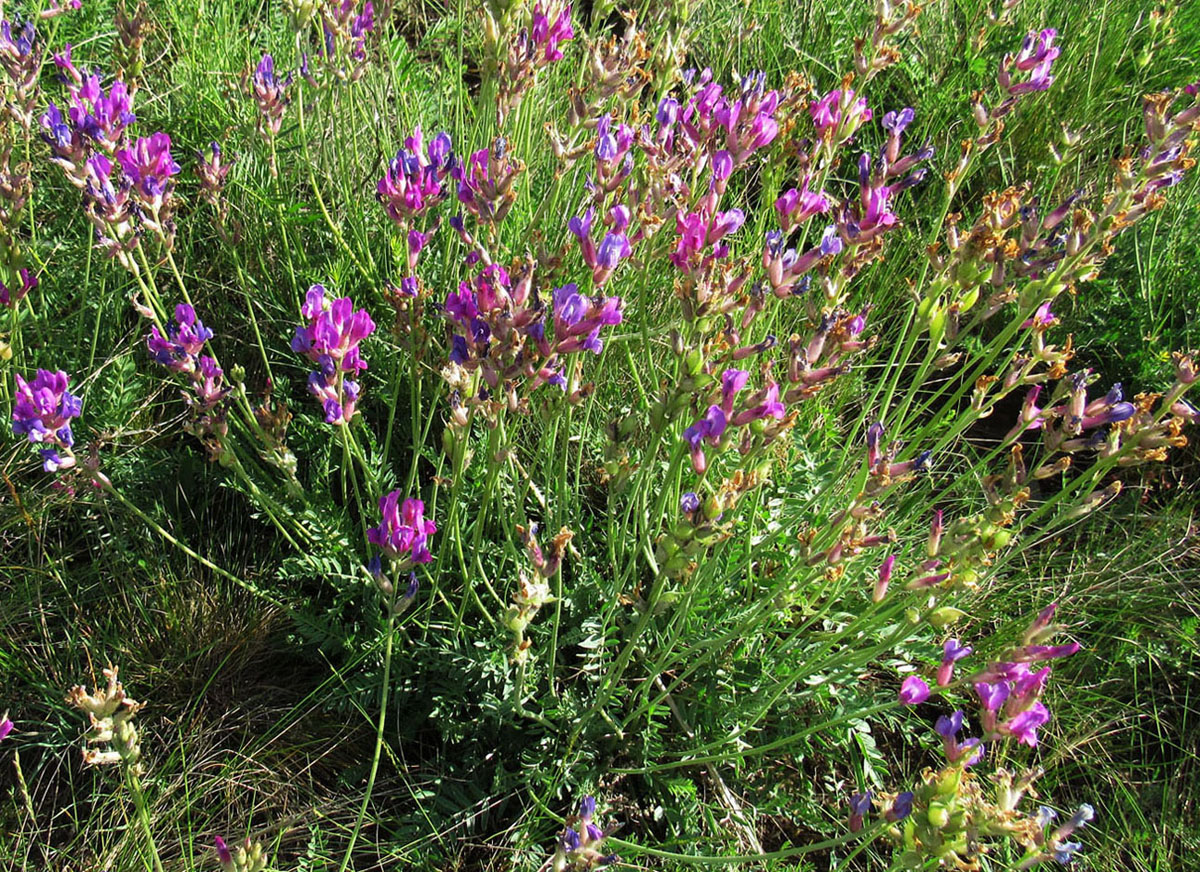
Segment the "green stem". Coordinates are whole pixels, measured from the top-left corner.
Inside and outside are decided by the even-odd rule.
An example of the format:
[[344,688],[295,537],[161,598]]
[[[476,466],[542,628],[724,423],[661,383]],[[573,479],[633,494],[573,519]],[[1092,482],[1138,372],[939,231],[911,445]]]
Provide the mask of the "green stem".
[[125,771],[128,788],[133,799],[148,845],[155,872],[164,872],[163,866],[152,830],[148,810],[146,806],[143,790],[140,780],[132,768],[126,767]]
[[366,788],[349,841],[338,872],[345,872],[350,863],[353,850],[360,832],[373,791],[380,763],[390,686],[390,671],[394,646],[395,602],[395,586],[399,584],[398,572],[393,580],[393,591],[388,604],[388,613],[384,662],[378,721],[371,765]]

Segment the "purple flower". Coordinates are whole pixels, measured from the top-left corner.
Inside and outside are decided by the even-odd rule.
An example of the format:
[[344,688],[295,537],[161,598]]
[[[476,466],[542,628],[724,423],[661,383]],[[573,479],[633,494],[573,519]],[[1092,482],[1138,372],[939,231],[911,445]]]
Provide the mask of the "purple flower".
[[1011,736],[1022,743],[1034,748],[1037,744],[1037,728],[1048,722],[1049,718],[1049,712],[1041,702],[1035,702],[1030,708],[1016,715],[1000,725],[999,730],[1002,734]]
[[144,207],[158,217],[173,189],[174,184],[170,177],[179,173],[180,168],[170,154],[171,139],[166,133],[158,132],[147,138],[139,138],[131,149],[121,149],[115,154],[126,176],[133,185],[135,194]]
[[14,722],[5,715],[0,720],[0,742],[10,734],[14,727]]
[[920,677],[913,675],[903,680],[898,696],[899,702],[910,706],[920,704],[930,697],[930,688]]
[[157,362],[177,372],[190,373],[196,368],[197,359],[204,345],[213,335],[213,331],[205,326],[197,317],[194,309],[191,305],[180,303],[175,308],[175,321],[168,325],[166,338],[161,334],[157,326],[152,326],[150,335],[147,339],[147,346]]
[[682,495],[680,501],[680,511],[687,515],[691,515],[700,509],[701,503],[699,496],[694,492],[687,492]]
[[[1060,55],[1060,49],[1051,45],[1057,34],[1055,29],[1046,29],[1038,33],[1032,32],[1028,33],[1017,56],[1006,55],[1001,65],[999,80],[1001,85],[1013,96],[1039,91],[1047,90],[1055,79],[1050,73],[1052,63]],[[1010,77],[1013,69],[1024,72],[1029,72],[1029,77],[1025,82],[1014,83]]]
[[258,129],[260,134],[268,139],[279,134],[284,112],[291,99],[285,95],[294,78],[290,72],[283,80],[276,77],[273,56],[265,53],[254,71],[251,82],[252,93],[259,109]]
[[993,683],[989,682],[975,682],[974,688],[985,711],[993,713],[999,710],[1000,706],[1007,700],[1010,692],[1008,683],[1002,681]]
[[136,120],[132,107],[132,97],[123,81],[115,80],[107,92],[100,87],[99,75],[92,75],[84,78],[80,87],[72,89],[72,103],[68,110],[69,119],[76,129],[93,140],[100,148],[110,153],[116,149],[123,137],[125,128]]
[[39,369],[34,379],[29,383],[19,374],[15,375],[16,388],[13,405],[12,424],[14,435],[27,437],[29,442],[46,446],[40,450],[45,471],[49,472],[72,467],[76,461],[70,450],[74,442],[70,421],[81,414],[81,400],[68,392],[68,377],[64,371],[53,372]]
[[436,532],[436,526],[432,521],[424,518],[424,503],[416,499],[405,499],[401,502],[401,491],[395,490],[380,499],[379,505],[382,519],[378,527],[367,530],[368,541],[377,546],[392,560],[418,564],[432,562],[433,556],[427,547],[429,537]]
[[231,867],[233,863],[233,858],[232,853],[222,837],[216,836],[214,839],[218,860],[223,866]]
[[535,52],[535,63],[539,66],[564,59],[563,51],[559,47],[560,43],[570,40],[575,36],[571,23],[571,8],[569,4],[554,16],[554,3],[548,7],[539,0],[534,7],[530,32],[531,41]]
[[953,738],[962,728],[964,720],[964,713],[960,710],[956,710],[952,715],[948,716],[943,715],[939,717],[935,724],[935,731],[944,738]]
[[607,272],[597,284],[601,284],[616,267],[622,259],[630,256],[632,251],[629,241],[623,233],[611,232],[606,234],[604,239],[598,248],[596,258],[598,267]]

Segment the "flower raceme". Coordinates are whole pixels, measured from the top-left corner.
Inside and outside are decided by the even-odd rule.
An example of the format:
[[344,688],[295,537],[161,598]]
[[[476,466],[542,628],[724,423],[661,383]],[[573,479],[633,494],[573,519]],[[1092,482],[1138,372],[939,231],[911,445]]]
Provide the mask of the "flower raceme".
[[[424,505],[422,501],[410,498],[401,500],[401,491],[395,490],[380,498],[381,523],[367,531],[368,541],[378,547],[389,560],[400,565],[399,572],[413,565],[431,562],[434,558],[428,547],[429,537],[436,532],[436,524],[424,517]],[[372,573],[379,576],[381,568],[378,556],[372,562]]]
[[167,326],[167,335],[163,335],[157,326],[152,326],[150,335],[147,339],[147,347],[158,363],[189,378],[192,382],[194,395],[185,397],[189,406],[199,413],[205,413],[214,409],[231,390],[222,384],[223,372],[212,357],[202,354],[203,347],[214,333],[197,318],[194,308],[187,304],[178,304],[175,309],[175,320]]
[[293,350],[308,357],[319,369],[309,375],[309,391],[322,403],[327,423],[341,425],[349,422],[354,416],[360,391],[357,381],[345,376],[355,376],[368,366],[359,353],[359,344],[376,329],[366,309],[354,310],[351,298],[345,297],[331,300],[326,297],[326,289],[321,284],[315,284],[308,289],[302,313],[309,323],[297,326],[291,345]]
[[582,295],[574,283],[554,289],[549,306],[532,291],[532,263],[525,263],[515,277],[499,264],[488,265],[470,281],[461,282],[458,291],[450,293],[443,308],[451,329],[450,365],[466,372],[480,372],[484,384],[479,388],[481,400],[500,387],[510,391],[506,401],[514,407],[520,402],[515,393],[517,380],[528,379],[530,390],[548,382],[566,390],[568,386],[563,356],[583,351],[599,354],[603,347],[601,330],[622,321],[622,298]]
[[55,372],[39,369],[33,381],[27,381],[19,374],[15,375],[16,390],[12,414],[13,435],[27,437],[29,442],[43,446],[39,450],[45,471],[52,472],[74,466],[76,461],[71,450],[74,442],[70,421],[81,414],[81,400],[68,391],[68,376],[62,371]]

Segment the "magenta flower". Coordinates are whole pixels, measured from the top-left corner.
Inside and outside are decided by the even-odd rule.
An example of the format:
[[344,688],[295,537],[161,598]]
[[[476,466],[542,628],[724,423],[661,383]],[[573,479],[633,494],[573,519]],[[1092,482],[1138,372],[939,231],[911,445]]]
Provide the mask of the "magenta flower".
[[435,523],[424,518],[424,503],[416,499],[405,499],[401,502],[401,491],[395,490],[380,499],[379,505],[382,519],[378,527],[368,529],[367,540],[381,549],[390,560],[400,562],[406,565],[432,562],[433,557],[427,546],[429,537],[436,532]]
[[132,107],[132,97],[123,81],[115,80],[107,92],[100,87],[100,79],[98,75],[85,76],[81,86],[72,90],[72,103],[67,113],[72,124],[104,151],[112,153],[122,141],[125,128],[136,120]]
[[0,719],[0,741],[4,740],[11,732],[14,728],[14,722],[8,718],[7,714]]
[[824,192],[813,192],[808,189],[809,177],[805,176],[801,190],[793,188],[787,191],[776,200],[774,205],[779,217],[782,230],[787,233],[813,215],[825,213],[829,208],[829,202]]
[[539,0],[534,6],[530,36],[535,55],[534,61],[538,66],[562,60],[564,56],[559,44],[571,40],[574,36],[571,20],[571,4],[567,5],[555,14],[555,2],[547,6]]
[[999,726],[999,732],[1003,735],[1011,736],[1021,743],[1034,748],[1038,743],[1037,729],[1049,721],[1050,713],[1040,701],[1034,703],[1030,708],[1016,715]]
[[178,174],[181,169],[170,154],[171,139],[166,133],[158,132],[147,138],[139,138],[131,149],[119,149],[115,155],[132,187],[134,195],[145,212],[157,223],[166,220],[170,196],[174,188],[171,176]]
[[68,378],[65,372],[39,369],[33,381],[28,383],[19,373],[15,375],[16,389],[12,414],[12,424],[14,435],[27,437],[29,442],[46,446],[39,450],[45,471],[50,472],[75,466],[75,459],[71,450],[74,441],[70,421],[81,414],[81,400],[68,391]]
[[223,865],[227,867],[232,867],[233,861],[232,853],[222,837],[218,836],[214,837],[215,848],[217,853],[218,861]]
[[[1051,45],[1057,34],[1055,29],[1045,29],[1039,33],[1031,32],[1027,34],[1020,50],[1016,56],[1010,54],[1005,56],[1002,62],[998,82],[1013,96],[1039,91],[1047,90],[1054,81],[1054,77],[1050,73],[1052,63],[1060,54],[1060,49]],[[1014,70],[1030,73],[1028,79],[1018,83],[1012,81],[1011,72]]]
[[343,425],[354,417],[360,386],[346,375],[353,376],[368,367],[359,352],[360,343],[375,330],[375,325],[365,309],[354,310],[350,297],[327,300],[325,287],[316,283],[308,291],[302,313],[309,323],[297,327],[291,345],[293,350],[309,358],[319,368],[309,376],[309,391],[322,403],[327,424]]
[[903,680],[898,696],[899,702],[910,706],[919,704],[927,700],[930,695],[930,688],[920,677],[913,675]]
[[872,112],[867,107],[866,98],[855,98],[854,90],[848,90],[844,93],[840,90],[833,90],[810,106],[809,110],[819,138],[832,138],[836,135],[841,140],[848,138],[859,126],[872,118]]

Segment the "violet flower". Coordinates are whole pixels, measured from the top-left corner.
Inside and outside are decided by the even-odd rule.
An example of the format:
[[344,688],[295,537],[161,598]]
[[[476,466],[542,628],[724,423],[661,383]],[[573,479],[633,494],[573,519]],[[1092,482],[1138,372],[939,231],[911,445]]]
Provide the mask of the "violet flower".
[[11,733],[15,726],[13,721],[6,714],[2,717],[0,717],[0,741],[4,740]]
[[70,421],[81,414],[81,400],[68,391],[68,377],[64,371],[53,372],[39,369],[33,381],[27,381],[19,374],[15,374],[16,387],[12,415],[12,427],[15,436],[26,436],[29,442],[44,446],[39,449],[45,471],[50,472],[75,466],[75,458],[71,450],[74,442]]
[[870,790],[859,793],[854,793],[850,798],[850,807],[849,828],[851,832],[859,832],[863,827],[867,816],[871,809],[871,802],[872,794]]

